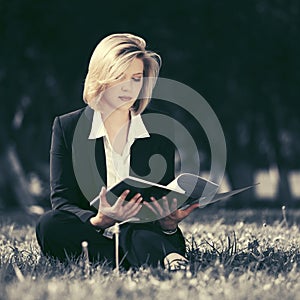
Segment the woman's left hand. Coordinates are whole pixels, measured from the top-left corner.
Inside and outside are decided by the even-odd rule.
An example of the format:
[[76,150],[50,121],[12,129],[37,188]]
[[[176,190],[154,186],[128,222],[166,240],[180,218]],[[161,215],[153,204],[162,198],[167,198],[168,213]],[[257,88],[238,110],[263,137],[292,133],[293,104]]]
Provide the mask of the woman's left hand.
[[177,227],[178,223],[188,216],[193,210],[199,207],[198,203],[193,204],[187,208],[188,209],[182,210],[177,208],[177,199],[173,199],[170,206],[169,205],[167,197],[162,197],[163,203],[162,207],[154,197],[150,197],[152,202],[151,204],[146,201],[142,204],[146,206],[157,215],[161,217],[158,221],[160,225],[163,230],[173,230]]

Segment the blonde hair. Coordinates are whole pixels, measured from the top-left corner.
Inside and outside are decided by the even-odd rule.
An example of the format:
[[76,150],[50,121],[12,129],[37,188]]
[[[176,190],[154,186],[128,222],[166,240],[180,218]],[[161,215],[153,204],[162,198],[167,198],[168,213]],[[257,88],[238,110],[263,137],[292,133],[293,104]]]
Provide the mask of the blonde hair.
[[101,40],[95,49],[91,57],[84,86],[83,97],[84,101],[90,105],[98,98],[100,99],[102,94],[109,85],[118,81],[120,76],[129,66],[132,61],[136,58],[143,60],[144,68],[143,77],[144,75],[143,85],[137,100],[133,107],[133,111],[137,114],[142,112],[146,107],[150,101],[153,89],[157,79],[161,65],[161,57],[156,53],[152,51],[146,50],[146,41],[140,37],[127,33],[119,33],[110,35]]

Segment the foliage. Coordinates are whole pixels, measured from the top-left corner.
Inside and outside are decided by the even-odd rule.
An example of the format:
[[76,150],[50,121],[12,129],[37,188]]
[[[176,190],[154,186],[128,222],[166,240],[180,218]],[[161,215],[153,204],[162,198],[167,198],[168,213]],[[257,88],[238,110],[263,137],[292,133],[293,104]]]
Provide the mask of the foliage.
[[[126,2],[99,1],[91,0],[88,4],[78,0],[65,1],[10,0],[0,2],[0,37],[4,42],[0,55],[0,92],[5,102],[5,109],[0,110],[0,161],[7,144],[16,144],[22,165],[27,173],[35,172],[46,181],[51,128],[54,116],[82,107],[82,89],[90,55],[95,45],[105,36],[114,32],[131,32],[143,36],[147,41],[150,48],[160,53],[163,59],[162,76],[183,82],[199,92],[206,98],[219,117],[224,130],[228,149],[228,171],[230,183],[236,187],[250,184],[253,180],[253,174],[257,168],[277,167],[281,178],[278,198],[283,196],[288,203],[292,199],[288,187],[286,169],[299,169],[298,155],[300,147],[299,129],[300,125],[297,110],[299,90],[299,19],[300,6],[297,0],[282,1],[278,0],[233,1],[152,1],[150,5],[133,0],[130,5]],[[210,152],[207,143],[201,139],[202,166],[209,167]],[[191,118],[182,116],[182,123],[195,130],[194,134],[199,135],[198,127],[191,122]],[[6,174],[0,180],[0,189],[2,197]]]

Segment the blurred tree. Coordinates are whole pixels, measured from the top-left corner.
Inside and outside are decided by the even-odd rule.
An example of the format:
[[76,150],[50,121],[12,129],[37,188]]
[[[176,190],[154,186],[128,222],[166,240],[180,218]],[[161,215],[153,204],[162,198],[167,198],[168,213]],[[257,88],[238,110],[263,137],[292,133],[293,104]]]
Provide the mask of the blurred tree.
[[[26,188],[16,191],[27,182],[29,172],[36,172],[44,182],[48,181],[48,166],[51,126],[54,116],[83,106],[81,94],[89,57],[95,45],[105,36],[114,32],[130,32],[143,36],[148,43],[148,47],[160,53],[163,59],[161,76],[177,80],[189,85],[204,96],[218,115],[224,130],[228,148],[228,159],[227,170],[233,187],[248,185],[253,179],[256,168],[269,168],[276,165],[280,176],[279,203],[292,203],[287,178],[288,170],[299,168],[299,83],[300,73],[299,42],[300,3],[296,0],[215,1],[205,0],[199,1],[193,0],[177,2],[155,0],[146,5],[135,0],[130,2],[101,2],[92,0],[87,3],[80,1],[11,0],[0,2],[0,38],[3,43],[0,52],[0,92],[4,105],[0,112],[0,203],[13,202],[25,203],[20,195],[26,192]],[[207,160],[201,165],[208,168],[210,152],[203,140],[203,134],[198,126],[193,126],[193,121],[183,113],[179,116],[200,145],[201,157]],[[248,198],[243,198],[246,205],[250,204],[254,195],[248,194]],[[48,196],[49,189],[45,188],[43,198]],[[16,185],[20,176],[22,180]]]

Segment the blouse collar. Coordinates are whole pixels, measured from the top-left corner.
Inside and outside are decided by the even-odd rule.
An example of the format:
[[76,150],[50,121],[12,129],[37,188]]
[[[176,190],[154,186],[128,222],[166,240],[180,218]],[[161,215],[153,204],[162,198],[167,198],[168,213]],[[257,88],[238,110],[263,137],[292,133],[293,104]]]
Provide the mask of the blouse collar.
[[[136,115],[134,115],[131,111],[131,118],[129,130],[128,135],[128,141],[134,141],[135,139],[142,138],[150,137],[149,133],[146,128],[140,114]],[[94,111],[91,130],[88,139],[95,139],[107,136],[107,132],[102,119],[101,113],[98,111]]]

